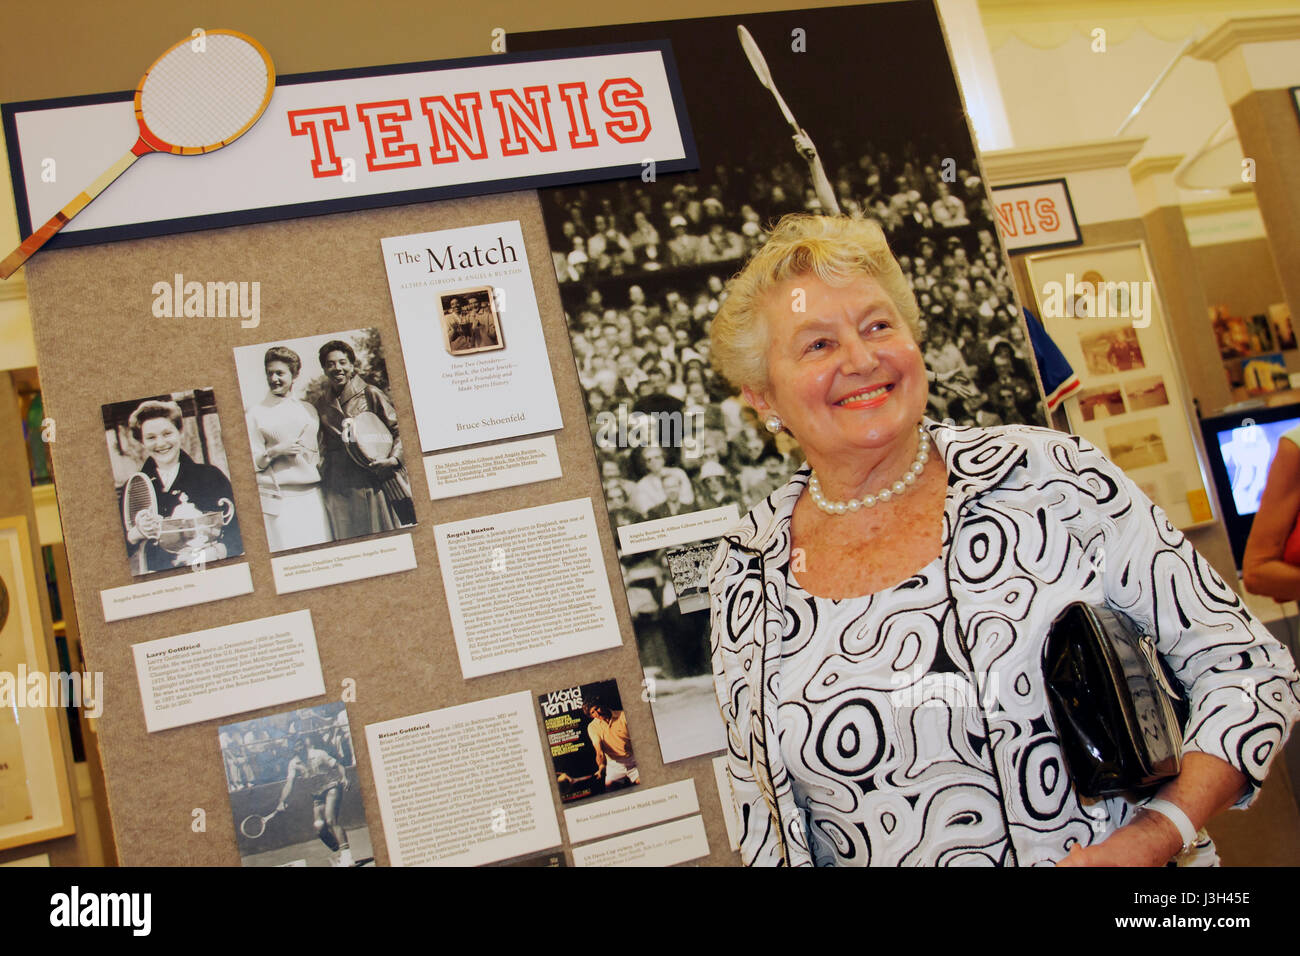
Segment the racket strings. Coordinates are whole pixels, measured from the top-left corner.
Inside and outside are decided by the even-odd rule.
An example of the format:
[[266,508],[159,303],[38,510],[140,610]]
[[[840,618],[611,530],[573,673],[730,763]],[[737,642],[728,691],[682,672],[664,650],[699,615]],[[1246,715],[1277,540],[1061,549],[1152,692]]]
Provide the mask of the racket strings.
[[149,72],[141,92],[141,111],[145,125],[155,136],[171,145],[194,148],[219,144],[235,135],[255,117],[266,96],[269,78],[267,64],[258,50],[241,38],[213,33],[205,38],[206,50],[196,52],[189,43],[183,43],[161,59]]
[[125,492],[126,519],[128,524],[133,523],[137,515],[146,510],[156,510],[156,503],[151,484],[148,478],[137,473],[128,480]]

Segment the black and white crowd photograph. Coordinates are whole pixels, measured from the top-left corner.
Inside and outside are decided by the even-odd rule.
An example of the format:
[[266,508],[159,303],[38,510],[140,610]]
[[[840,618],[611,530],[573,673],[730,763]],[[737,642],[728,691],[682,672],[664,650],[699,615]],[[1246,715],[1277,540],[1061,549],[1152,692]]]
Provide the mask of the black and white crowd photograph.
[[[928,415],[968,424],[1045,423],[1025,332],[953,75],[948,69],[914,70],[914,63],[946,64],[947,54],[931,13],[914,5],[882,5],[512,35],[512,50],[670,38],[701,159],[701,171],[541,191],[541,202],[613,526],[734,504],[741,515],[785,483],[804,458],[785,433],[774,437],[710,363],[710,328],[730,280],[786,213],[841,213],[879,221],[918,301],[931,396]],[[683,611],[663,549],[620,558],[643,666],[656,685],[655,718],[666,761],[718,749],[723,745],[710,683],[707,613]],[[622,408],[627,416],[679,416],[688,440],[618,446],[600,426]],[[764,66],[796,125],[758,77]]]

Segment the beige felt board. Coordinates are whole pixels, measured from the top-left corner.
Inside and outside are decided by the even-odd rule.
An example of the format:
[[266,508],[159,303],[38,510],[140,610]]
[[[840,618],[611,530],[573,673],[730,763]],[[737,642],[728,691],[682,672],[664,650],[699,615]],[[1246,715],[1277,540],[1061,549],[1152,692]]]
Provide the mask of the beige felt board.
[[[239,865],[217,725],[338,699],[347,678],[356,682],[356,700],[347,705],[366,815],[378,866],[389,863],[363,729],[367,724],[523,690],[536,693],[615,677],[638,751],[643,788],[694,778],[711,851],[704,863],[736,866],[739,857],[730,850],[709,756],[662,765],[649,707],[640,697],[642,676],[577,378],[536,195],[528,192],[423,204],[44,252],[26,267],[46,413],[55,420],[59,501],[87,665],[104,673],[105,700],[100,735],[113,822],[123,865]],[[412,534],[418,569],[279,597],[275,591],[232,352],[233,347],[371,326],[380,331],[402,435],[417,434],[379,238],[514,219],[521,223],[565,428],[554,433],[563,470],[562,479],[432,502],[413,439],[407,438],[407,459],[418,523]],[[254,593],[106,624],[99,591],[131,583],[101,413],[102,404],[197,387],[214,388]],[[436,553],[433,525],[579,497],[591,497],[624,644],[619,648],[468,680],[462,679]],[[306,608],[312,612],[327,696],[149,734],[145,727],[131,644]],[[245,330],[237,318],[154,318],[152,286],[180,274],[188,281],[260,281],[261,325]],[[206,831],[196,832],[192,823],[198,808],[206,812]]]

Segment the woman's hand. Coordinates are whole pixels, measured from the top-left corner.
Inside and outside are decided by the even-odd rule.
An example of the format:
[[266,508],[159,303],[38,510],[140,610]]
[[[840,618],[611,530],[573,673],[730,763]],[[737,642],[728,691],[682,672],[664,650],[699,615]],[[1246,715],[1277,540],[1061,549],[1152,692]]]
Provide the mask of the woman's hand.
[[155,511],[147,510],[139,513],[136,517],[132,532],[128,537],[133,537],[135,541],[146,539],[155,540],[159,538],[161,530],[161,519]]
[[292,441],[269,446],[266,450],[266,457],[270,460],[282,457],[294,457],[307,454],[309,450],[299,438]]
[[369,469],[373,475],[381,480],[386,480],[394,474],[401,466],[400,460],[394,457],[387,457],[389,458],[378,459],[369,463]]
[[794,134],[792,138],[795,146],[796,152],[806,161],[810,163],[817,159],[818,155],[817,149],[811,138],[802,128],[798,133]]
[[1067,856],[1055,865],[1062,867],[1145,866],[1165,866],[1182,848],[1182,839],[1173,823],[1157,812],[1141,811],[1133,821],[1117,830],[1100,843],[1087,847],[1076,844],[1072,846]]

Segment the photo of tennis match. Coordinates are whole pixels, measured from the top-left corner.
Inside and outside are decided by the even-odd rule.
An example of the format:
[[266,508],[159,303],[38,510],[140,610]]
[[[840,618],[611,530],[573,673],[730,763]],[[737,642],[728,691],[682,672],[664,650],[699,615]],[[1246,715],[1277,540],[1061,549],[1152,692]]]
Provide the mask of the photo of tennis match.
[[244,866],[268,867],[285,866],[345,867],[374,865],[374,855],[359,788],[356,761],[345,705],[338,702],[221,726],[218,730],[238,848]]

